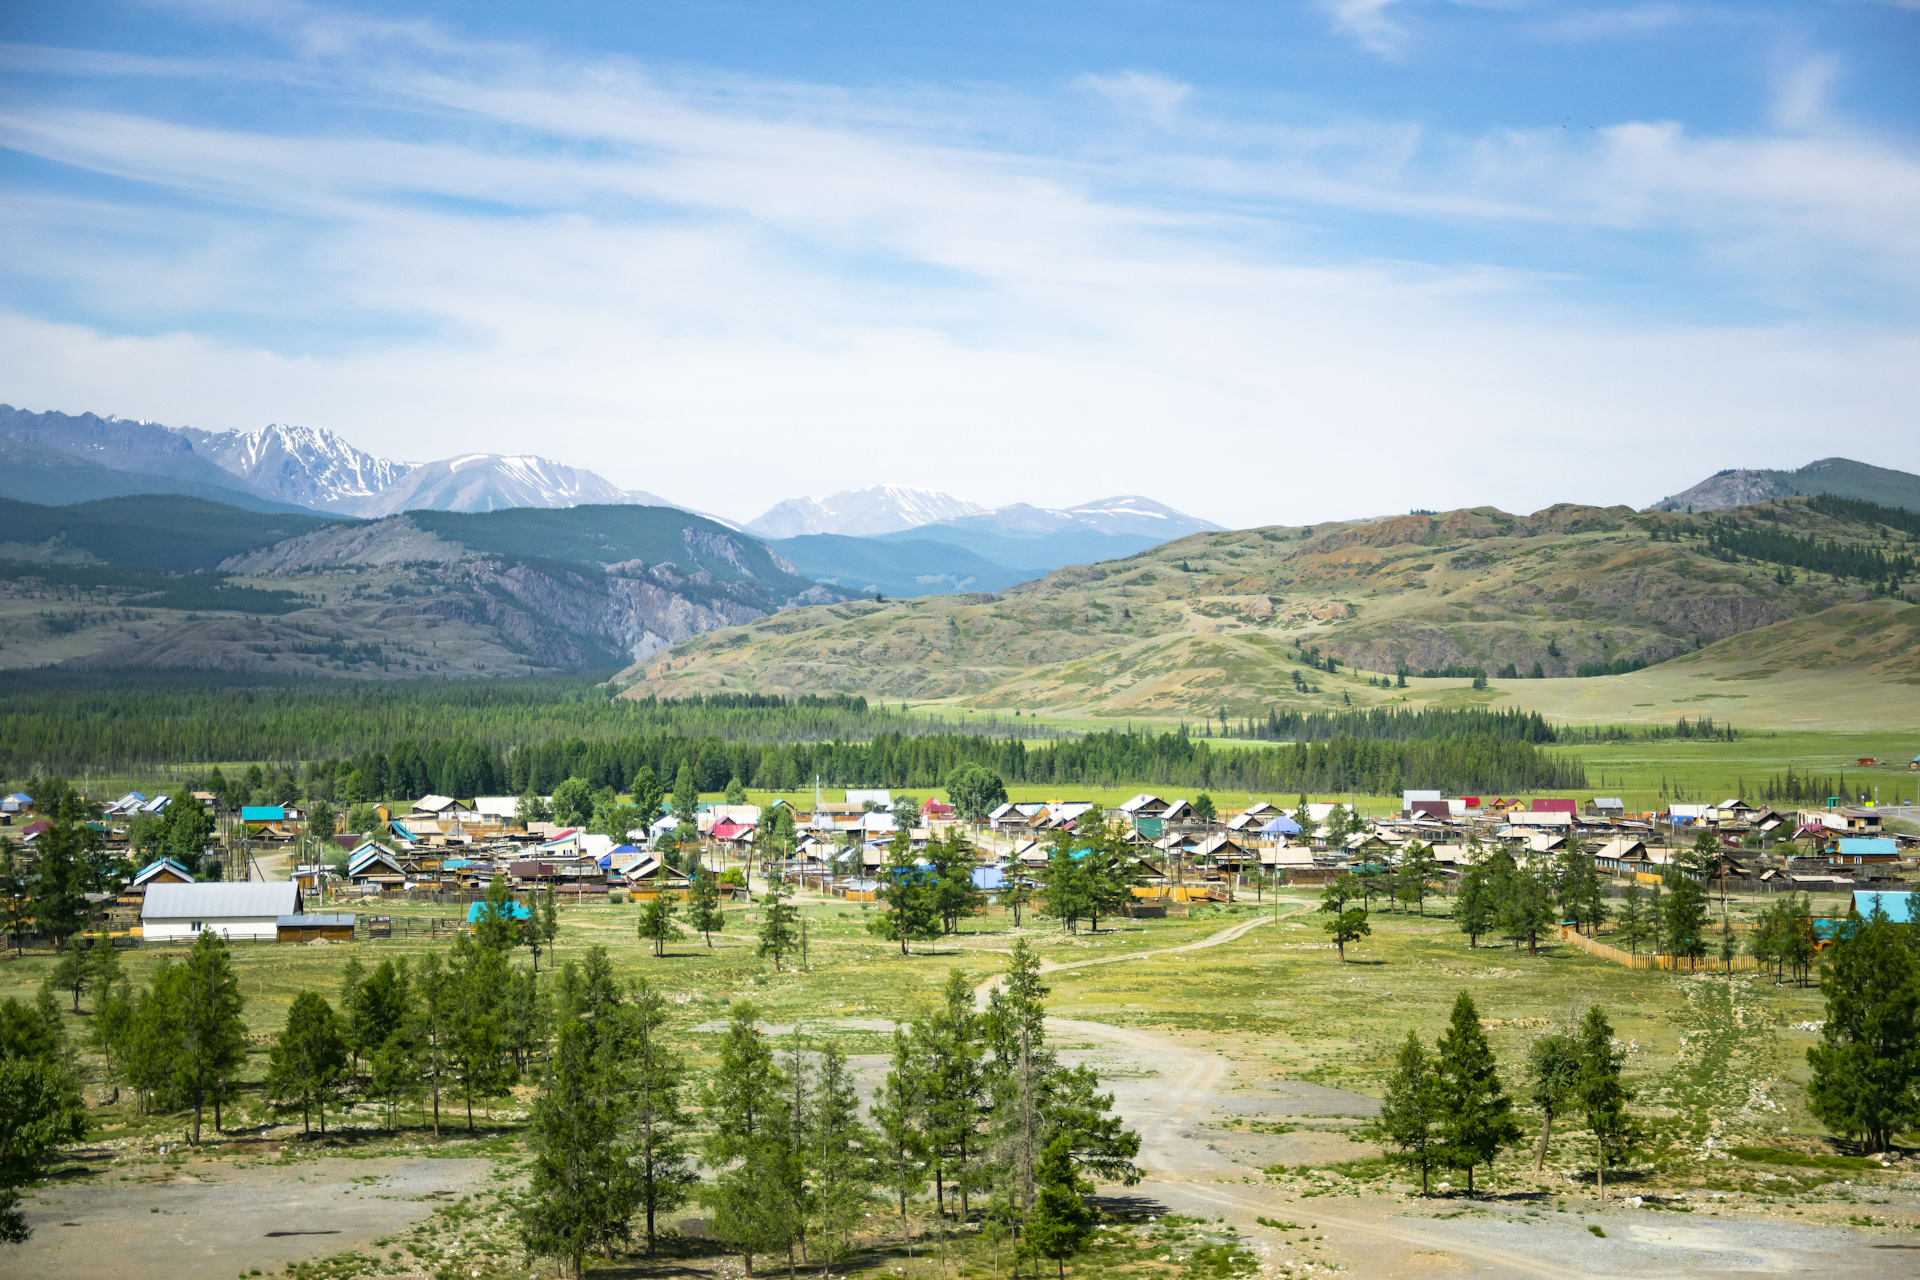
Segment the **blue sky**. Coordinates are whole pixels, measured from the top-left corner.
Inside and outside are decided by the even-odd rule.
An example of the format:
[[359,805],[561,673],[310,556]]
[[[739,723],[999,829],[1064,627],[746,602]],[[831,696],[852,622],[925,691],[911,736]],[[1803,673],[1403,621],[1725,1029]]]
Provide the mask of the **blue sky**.
[[184,0],[12,5],[0,20],[0,400],[222,429],[282,420],[332,428],[373,452],[416,460],[481,449],[538,453],[741,518],[787,496],[888,481],[943,489],[987,505],[1141,492],[1233,525],[1490,502],[1524,511],[1559,500],[1648,503],[1726,465],[1790,466],[1835,453],[1920,471],[1920,3],[1690,4],[1333,0],[1323,3],[337,5]]

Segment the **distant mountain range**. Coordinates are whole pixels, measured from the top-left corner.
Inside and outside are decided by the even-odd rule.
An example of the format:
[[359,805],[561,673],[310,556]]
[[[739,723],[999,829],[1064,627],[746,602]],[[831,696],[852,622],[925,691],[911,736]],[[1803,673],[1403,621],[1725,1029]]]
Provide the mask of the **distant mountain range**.
[[[253,431],[212,432],[93,414],[36,413],[0,405],[0,497],[57,506],[140,494],[176,493],[266,513],[314,512],[375,520],[408,511],[480,512],[627,505],[679,509],[739,531],[734,522],[645,491],[624,489],[596,473],[533,455],[478,453],[420,464],[371,455],[331,430],[275,423]],[[1069,564],[1109,559],[1216,526],[1140,496],[1110,498],[1058,511],[1018,503],[990,510],[945,493],[907,486],[885,485],[781,501],[743,530],[775,542],[797,571],[828,586],[862,594],[917,595],[954,591],[993,591]]]
[[1920,476],[1837,457],[1819,460],[1795,470],[1735,469],[1723,470],[1684,491],[1661,500],[1652,509],[1673,512],[1719,510],[1760,503],[1779,497],[1823,494],[1863,500],[1920,512]]
[[0,499],[0,574],[13,598],[58,599],[60,609],[24,608],[0,615],[0,667],[154,668],[239,673],[271,679],[416,676],[476,678],[623,666],[700,633],[803,605],[844,601],[851,593],[815,583],[751,536],[678,509],[628,504],[470,513],[418,510],[373,521],[310,514],[254,513],[180,495],[139,495],[57,507]]
[[871,537],[983,513],[982,507],[940,492],[903,486],[884,485],[840,492],[824,499],[805,497],[784,500],[744,526],[747,531],[766,538],[781,539],[820,534]]

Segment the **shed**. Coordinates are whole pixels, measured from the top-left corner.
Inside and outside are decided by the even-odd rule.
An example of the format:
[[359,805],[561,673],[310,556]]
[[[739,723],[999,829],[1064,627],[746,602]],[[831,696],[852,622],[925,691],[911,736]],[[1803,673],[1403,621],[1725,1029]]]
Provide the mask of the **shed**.
[[293,914],[278,917],[275,923],[277,940],[283,942],[309,942],[323,939],[329,941],[353,941],[356,916],[349,914]]
[[206,930],[229,939],[275,940],[281,917],[304,914],[298,886],[290,882],[242,882],[234,883],[150,883],[142,903],[141,916],[143,938],[189,940]]

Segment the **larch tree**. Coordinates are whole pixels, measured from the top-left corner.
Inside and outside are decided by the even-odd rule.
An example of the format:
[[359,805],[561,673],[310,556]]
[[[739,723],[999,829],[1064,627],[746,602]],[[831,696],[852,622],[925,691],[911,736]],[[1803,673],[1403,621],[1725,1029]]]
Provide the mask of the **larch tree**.
[[1059,1277],[1064,1277],[1064,1260],[1081,1251],[1097,1220],[1084,1198],[1085,1184],[1079,1179],[1066,1136],[1055,1137],[1043,1150],[1036,1169],[1038,1193],[1025,1225],[1024,1238],[1027,1248],[1039,1256],[1055,1260]]
[[1396,1149],[1398,1161],[1420,1170],[1422,1196],[1428,1195],[1430,1172],[1436,1163],[1440,1141],[1439,1078],[1432,1061],[1415,1033],[1409,1030],[1386,1081],[1380,1111],[1374,1126],[1385,1143]]
[[270,1049],[265,1089],[284,1111],[300,1110],[304,1129],[310,1132],[312,1112],[318,1110],[321,1134],[325,1133],[326,1100],[348,1074],[347,1040],[340,1017],[319,993],[309,990],[296,995],[280,1037]]
[[1499,1078],[1496,1059],[1470,995],[1463,990],[1455,1001],[1449,1026],[1436,1043],[1443,1144],[1447,1166],[1467,1171],[1468,1193],[1472,1195],[1474,1168],[1482,1163],[1491,1166],[1500,1152],[1520,1138],[1520,1129]]
[[1887,1150],[1895,1135],[1920,1125],[1920,972],[1910,940],[1900,937],[1877,902],[1868,918],[1843,931],[1820,983],[1827,1005],[1819,1044],[1806,1051],[1812,1070],[1807,1099],[1815,1115],[1831,1129],[1861,1139],[1869,1150]]
[[1579,1071],[1575,1092],[1595,1144],[1597,1190],[1603,1200],[1605,1195],[1604,1178],[1606,1167],[1618,1165],[1631,1154],[1640,1140],[1640,1127],[1626,1109],[1636,1096],[1624,1082],[1625,1050],[1616,1047],[1611,1026],[1600,1008],[1589,1008],[1581,1024],[1578,1039]]

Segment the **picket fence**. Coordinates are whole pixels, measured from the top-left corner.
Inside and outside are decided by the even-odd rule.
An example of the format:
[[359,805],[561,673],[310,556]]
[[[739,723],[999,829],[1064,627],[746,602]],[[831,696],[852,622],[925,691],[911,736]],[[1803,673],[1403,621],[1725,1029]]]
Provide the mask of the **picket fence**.
[[[1596,956],[1633,969],[1677,970],[1699,972],[1727,972],[1729,965],[1717,957],[1717,939],[1709,939],[1715,950],[1710,956],[1683,964],[1675,956],[1644,953],[1637,954],[1607,945],[1580,933],[1571,925],[1562,925],[1560,931],[1560,941],[1571,943]],[[1751,955],[1735,955],[1729,967],[1734,971],[1755,971],[1760,967]]]

